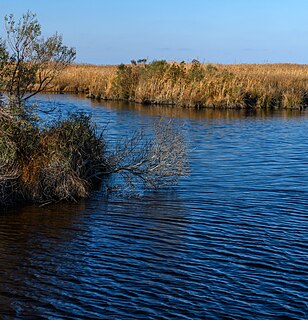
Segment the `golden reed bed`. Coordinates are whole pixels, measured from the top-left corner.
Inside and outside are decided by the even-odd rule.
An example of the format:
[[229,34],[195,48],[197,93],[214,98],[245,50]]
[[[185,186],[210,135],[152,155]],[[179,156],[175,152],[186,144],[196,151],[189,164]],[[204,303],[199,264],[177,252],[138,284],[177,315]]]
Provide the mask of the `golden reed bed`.
[[171,63],[163,61],[155,61],[149,64],[144,63],[127,65],[113,66],[80,65],[76,64],[69,66],[53,83],[53,92],[63,92],[86,93],[90,98],[110,100],[124,100],[147,104],[162,104],[186,107],[201,108],[205,107],[220,108],[267,108],[302,109],[308,107],[308,65],[284,64],[245,64],[233,65],[211,64],[200,64],[197,60],[190,63]]

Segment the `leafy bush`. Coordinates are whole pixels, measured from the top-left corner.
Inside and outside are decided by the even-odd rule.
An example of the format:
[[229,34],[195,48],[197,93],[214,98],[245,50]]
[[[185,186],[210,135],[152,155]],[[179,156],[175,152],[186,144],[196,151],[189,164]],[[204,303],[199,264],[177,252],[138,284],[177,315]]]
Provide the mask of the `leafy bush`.
[[191,67],[189,71],[188,79],[194,81],[200,81],[204,78],[205,74],[205,70],[202,64],[197,60],[193,60],[192,63]]
[[120,64],[117,69],[116,76],[113,81],[112,90],[113,96],[118,99],[129,100],[135,98],[135,93],[136,87],[138,83],[140,75],[139,69],[143,66],[134,64],[128,65]]

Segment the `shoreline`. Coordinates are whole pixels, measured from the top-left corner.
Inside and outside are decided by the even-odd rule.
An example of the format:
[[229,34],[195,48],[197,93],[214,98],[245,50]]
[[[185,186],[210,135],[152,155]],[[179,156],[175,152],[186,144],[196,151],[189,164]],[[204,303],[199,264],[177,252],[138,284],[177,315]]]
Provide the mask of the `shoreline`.
[[201,109],[205,108],[218,109],[293,109],[300,110],[308,108],[308,65],[284,64],[257,64],[225,65],[203,64],[198,62],[186,63],[174,63],[161,60],[146,64],[136,64],[113,66],[100,66],[75,64],[71,65],[57,78],[53,82],[49,93],[64,93],[85,94],[87,98],[104,101],[117,101],[132,102],[145,105],[171,106],[177,108],[184,108]]

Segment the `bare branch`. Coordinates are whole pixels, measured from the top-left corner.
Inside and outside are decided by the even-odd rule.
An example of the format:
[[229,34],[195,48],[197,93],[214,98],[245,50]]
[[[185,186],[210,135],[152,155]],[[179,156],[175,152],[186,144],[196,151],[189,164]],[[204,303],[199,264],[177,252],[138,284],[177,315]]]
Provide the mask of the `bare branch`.
[[69,64],[74,60],[76,53],[74,48],[70,48],[64,45],[62,36],[56,33],[52,36],[45,39],[41,36],[41,27],[34,13],[28,12],[21,17],[21,19],[16,22],[13,15],[5,16],[5,24],[8,48],[3,41],[0,41],[0,64],[2,60],[2,69],[0,73],[0,82],[2,82],[2,89],[8,92],[9,98],[11,105],[17,105],[23,112],[22,116],[26,116],[28,110],[24,104],[24,102],[36,94],[45,90],[56,76]]
[[187,175],[189,166],[187,160],[186,146],[183,135],[179,129],[171,122],[161,121],[155,125],[154,139],[146,138],[142,132],[135,133],[132,138],[127,140],[123,143],[119,144],[114,153],[109,157],[108,166],[110,169],[110,173],[116,173],[120,174],[125,182],[132,186],[137,183],[141,182],[144,187],[158,188],[163,186],[175,184],[179,177]]

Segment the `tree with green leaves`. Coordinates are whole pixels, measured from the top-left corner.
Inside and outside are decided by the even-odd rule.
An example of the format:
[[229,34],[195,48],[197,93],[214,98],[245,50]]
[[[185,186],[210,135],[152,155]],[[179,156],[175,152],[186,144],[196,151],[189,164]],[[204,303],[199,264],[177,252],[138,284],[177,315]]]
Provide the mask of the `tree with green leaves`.
[[35,14],[28,11],[17,22],[13,15],[5,16],[5,23],[6,37],[5,41],[0,40],[0,85],[2,90],[8,94],[10,105],[18,108],[23,111],[27,111],[24,103],[33,96],[40,92],[48,90],[53,79],[69,64],[74,61],[76,53],[74,48],[67,47],[63,43],[62,36],[57,33],[45,39],[42,35],[41,26],[38,21]]

